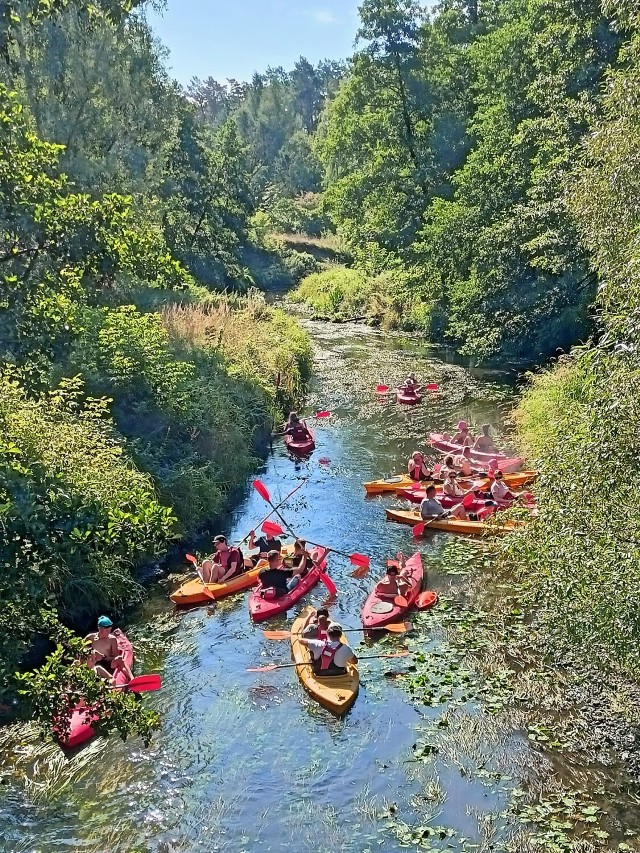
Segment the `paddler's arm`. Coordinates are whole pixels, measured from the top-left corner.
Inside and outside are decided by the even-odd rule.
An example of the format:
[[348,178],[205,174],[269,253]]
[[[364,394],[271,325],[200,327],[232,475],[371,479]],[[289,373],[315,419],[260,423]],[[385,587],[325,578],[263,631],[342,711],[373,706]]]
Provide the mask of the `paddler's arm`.
[[224,582],[235,573],[239,565],[237,560],[230,563],[228,569],[219,581],[220,584]]

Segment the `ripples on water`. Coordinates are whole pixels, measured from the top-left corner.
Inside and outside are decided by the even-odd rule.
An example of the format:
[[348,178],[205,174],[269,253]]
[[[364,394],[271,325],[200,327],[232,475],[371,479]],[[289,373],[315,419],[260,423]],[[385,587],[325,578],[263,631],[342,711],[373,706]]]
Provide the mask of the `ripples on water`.
[[[0,851],[15,853],[170,851],[347,851],[357,853],[372,849],[401,850],[400,843],[382,828],[376,814],[394,801],[402,805],[402,816],[411,823],[430,810],[438,821],[475,840],[481,839],[482,814],[504,805],[504,796],[469,782],[460,798],[460,768],[452,766],[427,779],[410,761],[415,725],[422,717],[393,680],[403,661],[362,662],[360,695],[352,711],[341,721],[317,705],[303,690],[292,669],[247,674],[247,666],[289,661],[289,643],[265,641],[261,627],[249,624],[246,594],[172,617],[165,584],[157,586],[146,609],[145,619],[158,620],[160,640],[140,642],[139,661],[162,672],[163,690],[144,698],[160,712],[164,726],[147,750],[138,741],[94,740],[90,762],[78,756],[66,764],[66,787],[36,796],[13,782],[8,760],[3,768],[5,796],[0,806]],[[450,430],[460,417],[477,426],[487,421],[501,434],[503,414],[512,394],[503,377],[479,375],[439,360],[414,342],[362,328],[311,324],[318,368],[308,408],[332,410],[333,418],[316,424],[317,450],[310,460],[294,463],[278,444],[260,475],[276,502],[305,477],[308,481],[287,506],[285,517],[303,535],[347,551],[363,551],[373,556],[371,577],[352,579],[352,565],[333,555],[329,567],[340,593],[331,613],[346,626],[359,626],[359,612],[373,580],[389,556],[412,547],[408,529],[384,521],[385,498],[365,501],[361,482],[402,469],[409,454],[433,430]],[[380,381],[393,387],[413,368],[423,381],[437,380],[442,390],[417,407],[399,407],[392,398],[377,399],[373,389]],[[263,501],[251,490],[232,518],[230,536],[242,536],[266,513]],[[421,543],[427,569],[447,538],[440,533]],[[503,742],[497,733],[487,748],[513,752],[523,745]],[[306,600],[317,606],[325,599],[326,591],[319,585]],[[269,623],[269,627],[288,627],[293,613]],[[402,644],[403,637],[388,637],[382,643],[392,650]]]

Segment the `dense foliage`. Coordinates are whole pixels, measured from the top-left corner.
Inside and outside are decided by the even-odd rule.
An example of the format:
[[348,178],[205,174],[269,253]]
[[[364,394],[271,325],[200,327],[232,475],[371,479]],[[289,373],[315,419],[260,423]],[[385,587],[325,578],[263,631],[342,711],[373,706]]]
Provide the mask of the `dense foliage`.
[[599,344],[579,349],[553,369],[536,376],[518,411],[519,426],[531,456],[539,460],[545,472],[538,487],[542,511],[535,524],[511,546],[509,558],[519,565],[546,627],[560,647],[574,646],[610,673],[637,674],[640,629],[638,593],[640,586],[638,551],[640,540],[637,435],[639,408],[636,380],[640,369],[640,326],[638,319],[640,296],[640,175],[637,166],[640,155],[640,18],[635,3],[617,3],[606,8],[617,13],[620,27],[628,38],[624,53],[625,66],[608,74],[602,117],[585,143],[579,169],[575,169],[566,202],[575,215],[581,237],[601,282],[598,298]]
[[[599,0],[490,0],[481,4],[458,0],[443,0],[429,17],[416,0],[365,0],[360,7],[362,46],[321,119],[315,147],[324,169],[325,206],[361,269],[369,275],[389,274],[399,303],[394,323],[421,329],[431,338],[451,343],[464,353],[483,358],[537,361],[589,334],[589,306],[595,294],[595,276],[590,268],[588,247],[582,242],[565,197],[568,177],[581,153],[581,142],[602,111],[602,82],[608,67],[620,61],[622,34]],[[376,305],[370,301],[367,313],[389,318],[387,293]]]
[[[162,70],[158,51],[142,18],[128,14],[131,3],[67,3],[16,3],[4,22],[0,77],[0,512],[1,599],[0,711],[20,695],[24,712],[60,729],[67,709],[82,695],[105,712],[104,727],[148,736],[158,720],[129,696],[112,692],[82,664],[83,651],[64,625],[85,630],[102,610],[118,617],[142,597],[135,569],[165,553],[171,542],[204,526],[222,512],[253,466],[263,437],[299,395],[311,369],[309,343],[290,318],[266,306],[263,296],[248,288],[255,280],[247,264],[254,199],[245,149],[231,120],[214,130],[200,124],[192,107]],[[29,660],[35,643],[41,652],[56,646],[43,668],[19,677],[15,673]],[[277,247],[258,246],[261,256],[293,277]],[[211,292],[231,285],[248,295],[232,297]],[[302,257],[300,275],[313,269]]]

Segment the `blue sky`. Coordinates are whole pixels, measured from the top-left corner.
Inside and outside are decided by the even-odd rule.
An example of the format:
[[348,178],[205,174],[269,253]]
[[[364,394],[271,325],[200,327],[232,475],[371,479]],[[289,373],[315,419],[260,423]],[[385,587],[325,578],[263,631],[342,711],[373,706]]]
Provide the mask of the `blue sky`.
[[158,37],[170,51],[168,64],[171,74],[184,85],[194,76],[202,78],[211,76],[220,81],[230,78],[249,80],[254,71],[263,71],[269,66],[282,66],[288,71],[302,54],[314,64],[324,58],[341,59],[351,55],[358,23],[357,8],[361,0],[168,0],[167,7],[161,15],[149,9],[147,17]]

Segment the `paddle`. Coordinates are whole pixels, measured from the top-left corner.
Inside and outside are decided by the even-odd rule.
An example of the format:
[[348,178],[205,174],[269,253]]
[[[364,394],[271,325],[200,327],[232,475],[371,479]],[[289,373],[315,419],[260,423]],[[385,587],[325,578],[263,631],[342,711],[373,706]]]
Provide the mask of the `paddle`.
[[412,527],[412,533],[414,537],[420,537],[424,532],[424,530],[440,518],[440,516],[435,516],[435,517],[425,522],[421,522]]
[[[277,665],[270,665],[263,667],[248,668],[246,672],[268,672],[283,668],[286,668],[302,666],[309,666],[311,662],[302,662],[300,663],[292,663]],[[358,658],[358,662],[368,660],[382,658],[396,658],[408,656],[411,653],[407,650],[394,653],[374,655]]]
[[157,674],[148,674],[135,677],[126,684],[114,686],[114,689],[121,689],[138,693],[155,691],[160,689],[162,685],[160,676]]
[[[392,633],[405,633],[413,628],[411,622],[402,623],[392,623],[372,629],[363,627],[357,628],[343,628],[343,633],[354,632],[368,632],[372,630],[386,630]],[[291,631],[281,630],[265,630],[262,632],[267,640],[284,640],[289,639],[293,636],[299,636],[303,632],[297,632],[293,635]]]
[[384,394],[388,392],[390,390],[389,386],[381,384],[376,386],[376,393],[380,394]]
[[262,531],[268,536],[276,536],[283,535],[286,533],[283,529],[279,524],[268,521],[264,521],[262,525]]
[[198,575],[203,585],[203,590],[204,594],[212,600],[216,601],[214,594],[208,587],[204,580],[195,556],[190,554],[186,554],[185,556],[187,560],[193,564]]
[[315,416],[316,419],[323,419],[330,418],[332,413],[331,412],[327,410],[323,410],[316,413]]
[[399,607],[406,608],[409,606],[406,598],[401,595],[397,595],[393,600],[394,604]]

